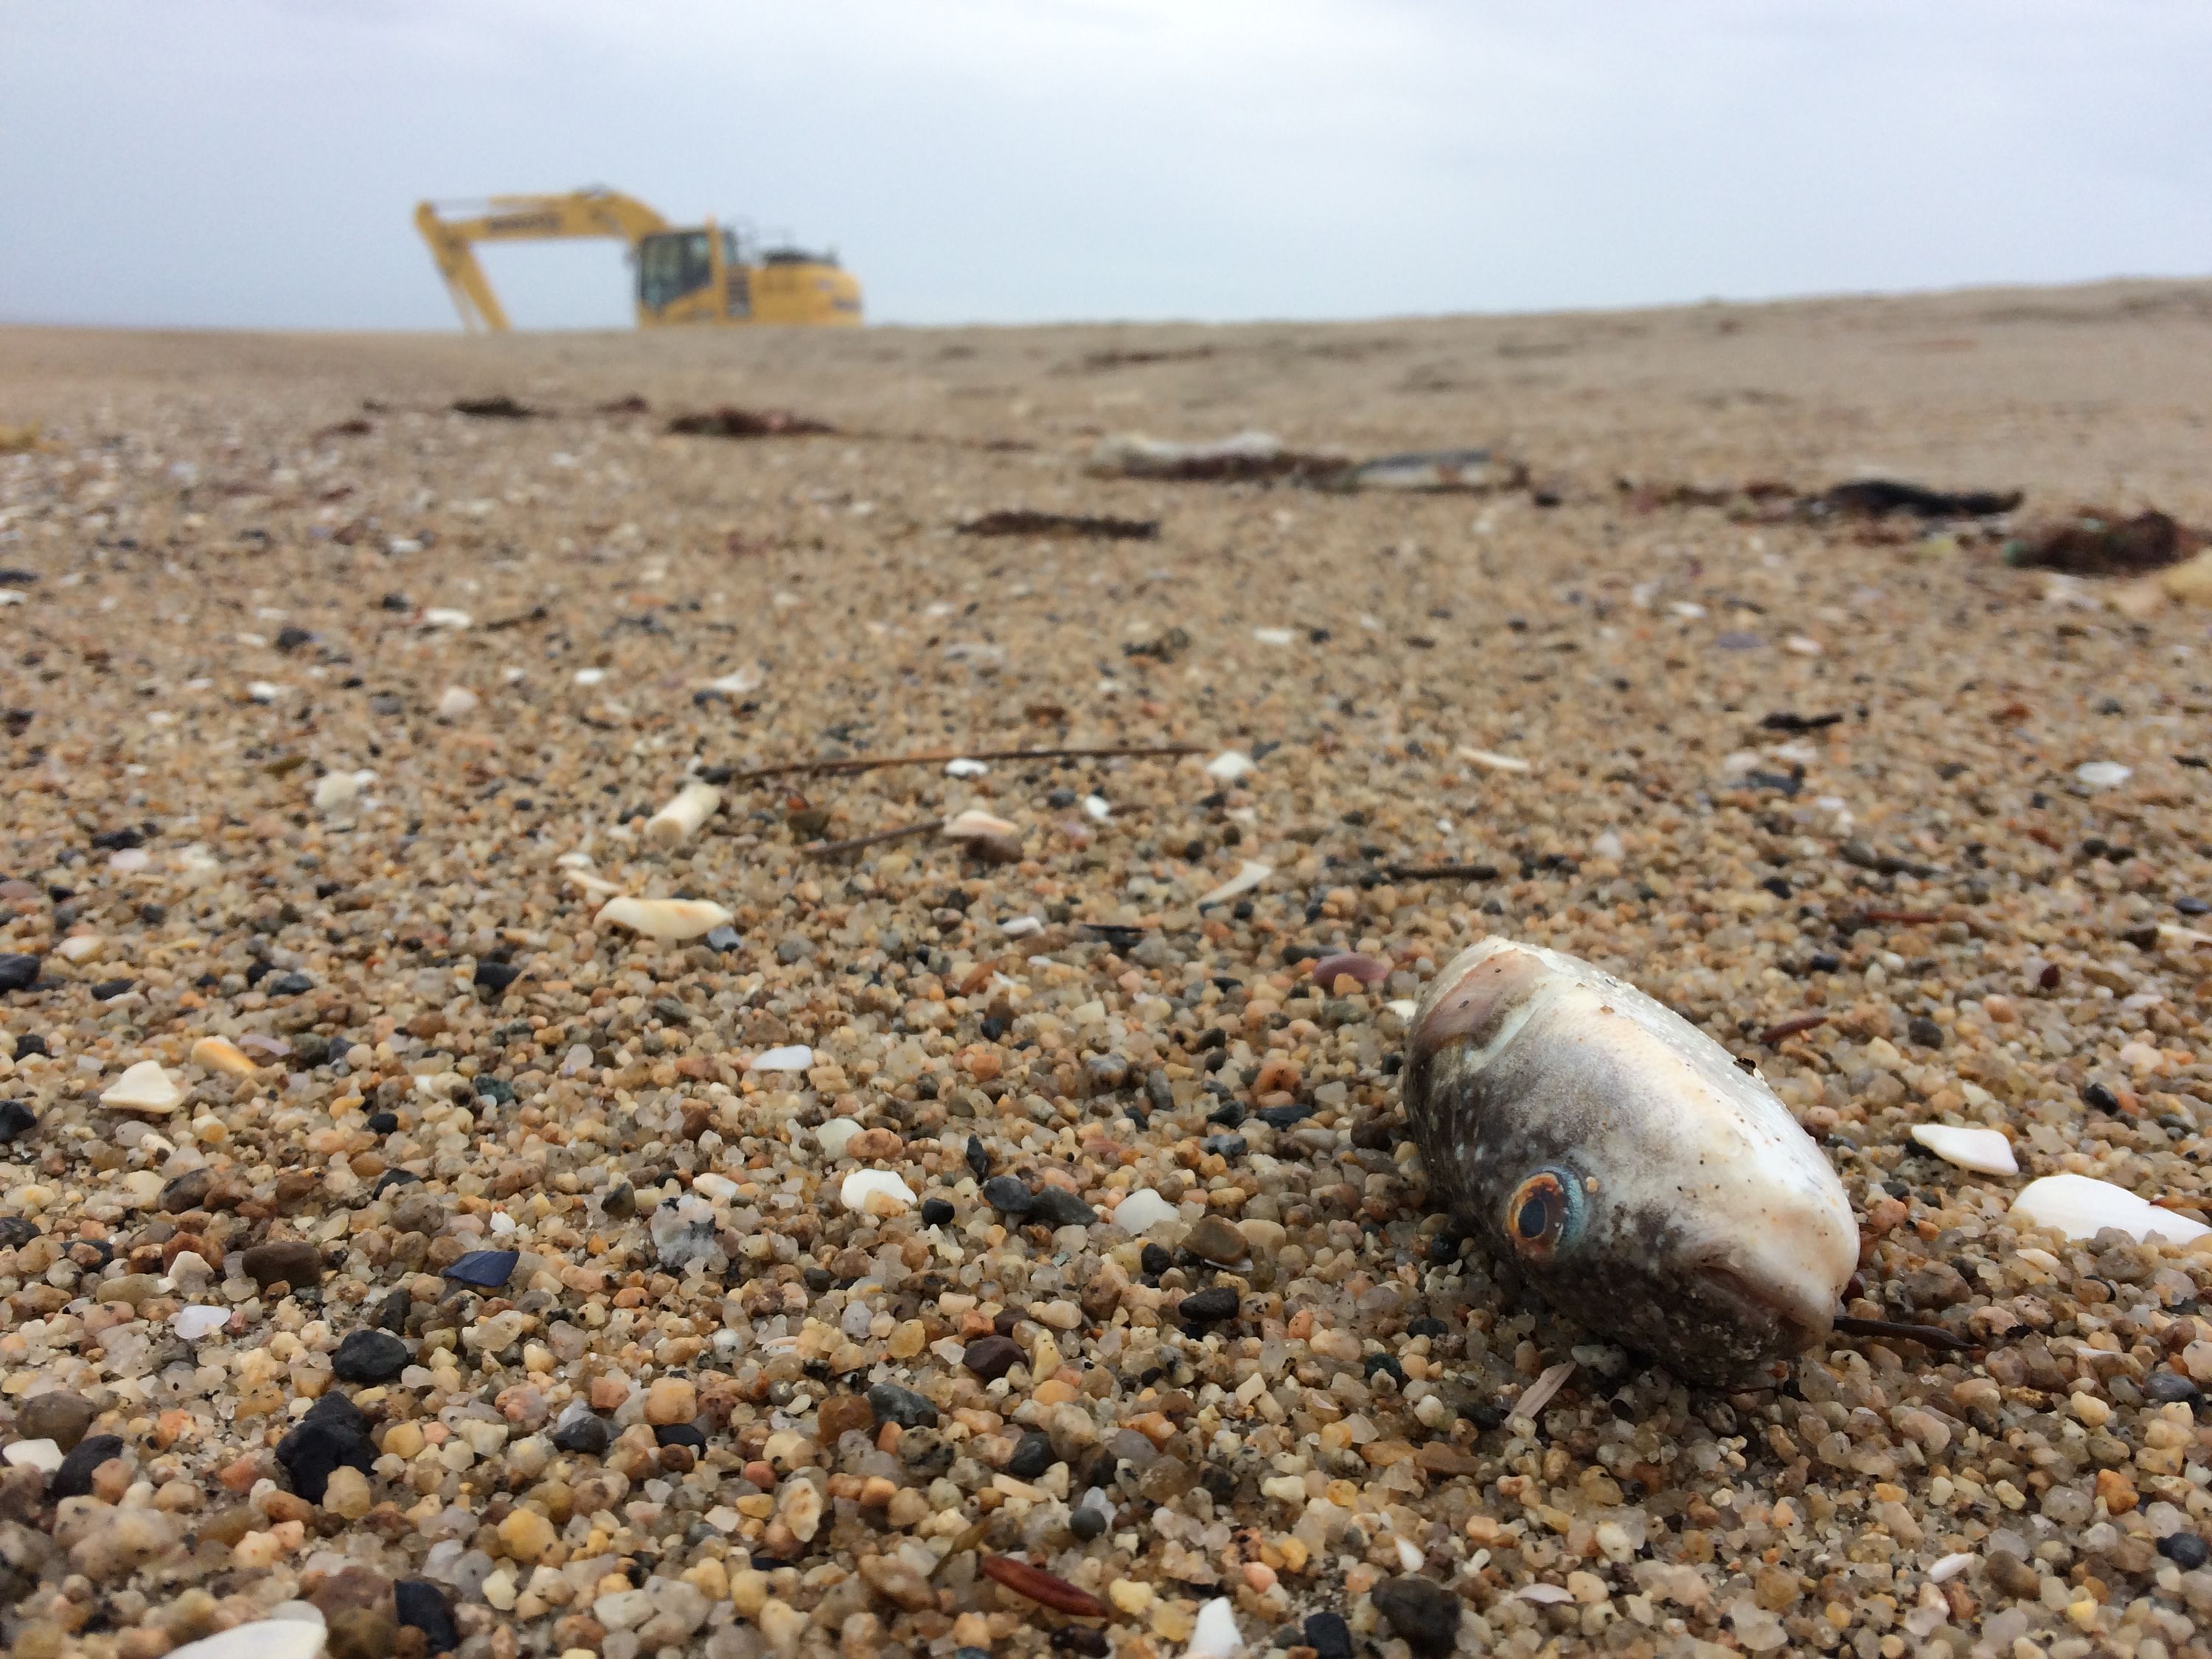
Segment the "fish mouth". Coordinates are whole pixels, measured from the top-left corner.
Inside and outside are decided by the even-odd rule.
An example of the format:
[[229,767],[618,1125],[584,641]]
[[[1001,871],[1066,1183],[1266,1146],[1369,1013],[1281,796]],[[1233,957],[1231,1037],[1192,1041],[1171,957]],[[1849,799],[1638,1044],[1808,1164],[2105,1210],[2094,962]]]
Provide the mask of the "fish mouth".
[[1750,1322],[1774,1326],[1787,1334],[1791,1347],[1801,1351],[1831,1332],[1837,1310],[1833,1297],[1813,1297],[1798,1286],[1750,1273],[1735,1261],[1722,1261],[1705,1263],[1698,1271],[1698,1282],[1718,1300],[1732,1307]]

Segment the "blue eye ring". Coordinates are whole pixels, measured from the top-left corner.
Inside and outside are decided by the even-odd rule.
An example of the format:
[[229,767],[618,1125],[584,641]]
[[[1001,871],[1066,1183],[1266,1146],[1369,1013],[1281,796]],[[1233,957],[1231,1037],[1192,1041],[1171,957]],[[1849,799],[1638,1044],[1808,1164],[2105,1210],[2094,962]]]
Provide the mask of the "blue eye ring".
[[1588,1203],[1581,1177],[1571,1170],[1552,1165],[1532,1173],[1516,1186],[1504,1206],[1504,1232],[1516,1255],[1531,1262],[1545,1262],[1579,1241],[1587,1218]]

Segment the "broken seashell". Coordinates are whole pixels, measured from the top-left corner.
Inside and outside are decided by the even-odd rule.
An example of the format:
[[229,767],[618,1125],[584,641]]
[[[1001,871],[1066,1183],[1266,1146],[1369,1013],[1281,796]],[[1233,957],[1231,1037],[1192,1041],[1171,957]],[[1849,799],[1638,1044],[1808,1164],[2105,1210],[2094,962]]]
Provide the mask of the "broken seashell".
[[100,1097],[100,1103],[113,1109],[163,1115],[173,1112],[185,1097],[185,1092],[167,1074],[158,1061],[149,1060],[132,1065]]
[[2132,775],[2132,769],[2117,762],[2106,761],[2094,761],[2083,763],[2075,769],[2075,778],[2083,785],[2094,790],[2117,787],[2126,782]]
[[480,700],[474,692],[463,686],[451,685],[443,692],[436,707],[436,712],[441,720],[455,720],[471,713],[478,707]]
[[2014,1174],[2019,1167],[2008,1139],[1996,1129],[1963,1127],[1937,1124],[1923,1124],[1913,1127],[1911,1136],[1916,1142],[1945,1160],[1964,1169],[1987,1174]]
[[674,847],[695,835],[722,804],[721,789],[702,781],[694,781],[688,784],[645,824],[647,837],[662,847]]
[[1486,769],[1525,774],[1534,770],[1531,763],[1521,758],[1479,748],[1462,745],[1456,750],[1458,757]]
[[229,1041],[219,1036],[205,1036],[195,1042],[190,1054],[191,1062],[204,1068],[241,1077],[252,1076],[258,1068],[256,1062]]
[[2123,1231],[2141,1243],[2157,1237],[2174,1244],[2186,1243],[2212,1232],[2212,1228],[2191,1218],[2158,1207],[2125,1188],[2104,1181],[2071,1173],[2042,1177],[2031,1182],[2016,1195],[2009,1212],[2016,1224],[2053,1230],[2072,1241],[2088,1241],[2106,1227]]
[[915,1193],[896,1172],[881,1170],[854,1170],[845,1177],[840,1188],[840,1200],[847,1210],[877,1216],[894,1216],[903,1212],[917,1201]]
[[814,1063],[814,1052],[809,1045],[795,1044],[769,1048],[759,1054],[745,1067],[749,1072],[801,1072],[811,1068]]
[[1261,861],[1247,860],[1243,862],[1237,874],[1198,900],[1198,908],[1202,909],[1216,904],[1225,902],[1256,888],[1273,872],[1273,866]]
[[1253,770],[1255,763],[1250,756],[1241,751],[1231,750],[1218,755],[1207,763],[1204,769],[1206,775],[1224,782],[1235,781]]
[[1513,1414],[1533,1419],[1555,1396],[1576,1369],[1575,1362],[1571,1360],[1559,1363],[1547,1368],[1528,1388],[1512,1407]]
[[423,611],[421,619],[424,627],[434,629],[460,630],[469,628],[472,623],[472,617],[465,611],[445,607],[432,607]]
[[642,899],[624,896],[612,899],[598,911],[597,922],[620,926],[647,937],[678,942],[696,938],[732,921],[732,913],[713,902],[693,900]]

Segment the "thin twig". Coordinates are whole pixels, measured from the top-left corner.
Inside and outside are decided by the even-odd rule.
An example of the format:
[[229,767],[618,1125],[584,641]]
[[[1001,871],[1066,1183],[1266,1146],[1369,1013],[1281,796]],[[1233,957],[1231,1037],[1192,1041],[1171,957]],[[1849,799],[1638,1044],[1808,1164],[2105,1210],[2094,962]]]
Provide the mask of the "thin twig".
[[1771,1047],[1786,1039],[1818,1027],[1826,1023],[1829,1017],[1826,1013],[1808,1013],[1792,1017],[1779,1022],[1762,1033],[1759,1040],[1762,1046]]
[[719,777],[709,775],[707,781],[728,785],[739,785],[791,775],[848,775],[894,766],[943,763],[962,758],[984,762],[1008,762],[1045,759],[1140,757],[1174,757],[1206,752],[1201,746],[1187,744],[1138,745],[986,750],[947,750],[921,753],[788,763],[742,772],[729,772]]
[[1462,879],[1485,881],[1497,878],[1500,872],[1494,866],[1482,863],[1430,866],[1413,866],[1396,865],[1383,866],[1382,873],[1392,880]]
[[1863,919],[1869,923],[1881,925],[1927,925],[1941,922],[1945,919],[1941,914],[1933,912],[1875,909],[1863,912]]
[[1833,1321],[1833,1328],[1839,1333],[1858,1336],[1896,1338],[1910,1340],[1931,1347],[1957,1351],[1970,1349],[1975,1345],[1940,1327],[1839,1316]]
[[945,820],[935,818],[832,842],[814,842],[803,846],[799,850],[809,858],[828,858],[877,845],[931,833],[942,828]]

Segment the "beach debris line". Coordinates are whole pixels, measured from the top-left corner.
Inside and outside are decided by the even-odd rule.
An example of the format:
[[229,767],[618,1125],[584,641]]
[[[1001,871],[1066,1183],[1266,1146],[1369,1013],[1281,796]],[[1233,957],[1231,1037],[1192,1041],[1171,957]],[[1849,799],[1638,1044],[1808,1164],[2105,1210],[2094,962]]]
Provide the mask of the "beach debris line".
[[709,769],[701,775],[706,781],[719,785],[739,785],[781,777],[801,775],[849,775],[886,768],[909,765],[946,766],[957,761],[990,763],[1075,758],[1151,757],[1170,758],[1206,752],[1204,745],[1187,744],[1123,744],[1039,749],[989,750],[944,750],[895,755],[831,758],[784,763],[744,770],[720,768]]
[[1878,477],[1844,481],[1801,503],[1802,509],[1816,516],[1823,514],[1869,519],[1902,514],[1929,520],[1991,517],[2004,514],[2016,509],[2023,499],[2021,492],[1984,490],[1947,491],[1913,483]]
[[2151,510],[2130,516],[2083,508],[2061,522],[2038,528],[2004,544],[2004,562],[2016,567],[2086,577],[2142,575],[2180,563],[2195,552],[2203,539],[2161,511]]
[[[1453,1221],[1592,1330],[1656,1357],[1684,1378],[1723,1382],[1757,1375],[1827,1334],[1858,1257],[1858,1231],[1848,1196],[1829,1162],[1781,1100],[1707,1034],[1628,983],[1565,954],[1492,936],[1461,952],[1429,986],[1408,1036],[1403,1097],[1437,1203]],[[1582,1103],[1605,1099],[1612,1109],[1594,1131]]]
[[750,410],[731,405],[722,405],[710,410],[681,414],[671,419],[665,429],[672,434],[710,436],[738,441],[772,437],[833,434],[838,429],[828,422],[787,410]]

